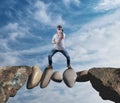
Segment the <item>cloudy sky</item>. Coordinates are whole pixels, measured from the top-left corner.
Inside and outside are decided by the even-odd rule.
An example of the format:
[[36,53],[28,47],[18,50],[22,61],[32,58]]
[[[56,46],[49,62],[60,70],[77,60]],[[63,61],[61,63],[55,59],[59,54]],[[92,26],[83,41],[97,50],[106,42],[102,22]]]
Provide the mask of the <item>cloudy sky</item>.
[[[53,47],[51,43],[52,36],[56,31],[56,26],[59,24],[63,25],[66,36],[65,42],[66,48],[71,58],[71,64],[75,71],[79,71],[89,69],[93,67],[120,67],[120,62],[119,64],[120,59],[119,54],[120,56],[120,45],[119,47],[120,39],[120,34],[119,36],[120,31],[119,26],[120,28],[120,0],[8,0],[0,0],[0,42],[1,40],[0,47],[0,65],[2,66],[11,65],[9,66],[16,65],[27,65],[31,66],[36,65],[40,67],[43,71],[48,64],[47,56]],[[95,103],[93,102],[102,103],[114,103],[109,100],[105,101],[100,98],[98,92],[94,90],[89,82],[83,83],[76,83],[73,88],[67,88],[63,82],[60,84],[51,81],[47,88],[42,89],[38,86],[31,90],[27,90],[25,85],[20,89],[15,97],[9,99],[8,103],[53,103]],[[66,59],[62,54],[58,53],[53,57],[53,61],[54,71],[59,71],[63,72],[66,68]]]

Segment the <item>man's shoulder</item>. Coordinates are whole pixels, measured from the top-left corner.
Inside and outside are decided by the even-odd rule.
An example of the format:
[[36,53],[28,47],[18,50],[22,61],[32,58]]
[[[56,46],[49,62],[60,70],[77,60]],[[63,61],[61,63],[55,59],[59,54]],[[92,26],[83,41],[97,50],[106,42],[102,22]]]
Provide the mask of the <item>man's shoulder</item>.
[[66,36],[65,32],[64,34],[63,32],[64,38]]

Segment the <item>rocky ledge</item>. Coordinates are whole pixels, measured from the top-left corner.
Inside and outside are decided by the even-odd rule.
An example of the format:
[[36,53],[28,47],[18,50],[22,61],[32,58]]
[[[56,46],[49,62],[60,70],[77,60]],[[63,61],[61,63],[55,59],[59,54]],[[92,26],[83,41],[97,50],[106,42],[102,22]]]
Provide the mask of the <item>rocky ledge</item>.
[[11,66],[13,67],[9,66],[5,66],[7,67],[0,67],[0,103],[6,103],[6,101],[7,101],[9,97],[14,97],[19,89],[21,88],[29,76],[32,72],[32,71],[31,67],[25,66]]
[[110,100],[115,102],[116,103],[120,103],[120,68],[94,68],[90,70],[89,69],[89,73],[90,81],[93,87],[98,91],[100,96],[105,100]]
[[85,71],[77,72],[78,77],[77,77],[76,81],[79,82],[91,81],[89,82],[91,83],[93,88],[99,92],[99,94],[102,98],[102,99],[106,100],[110,100],[116,103],[120,103],[120,68],[93,68],[89,70],[87,71],[89,72]]
[[52,80],[59,83],[63,80],[64,80],[65,84],[70,88],[74,86],[75,82],[83,82],[90,81],[90,84],[91,82],[93,88],[98,91],[100,96],[105,100],[110,100],[116,103],[120,103],[120,68],[90,68],[92,69],[76,72],[75,73],[75,69],[71,68],[66,69],[63,74],[59,71],[57,71],[53,72],[53,68],[51,67],[46,67],[43,73],[40,68],[36,66],[31,67],[29,66],[3,66],[5,67],[0,67],[0,103],[6,103],[6,102],[10,96],[11,97],[15,96],[17,92],[23,85],[27,80],[27,89],[31,89],[39,85],[40,85],[41,88],[43,88],[47,87],[50,81],[51,80]]

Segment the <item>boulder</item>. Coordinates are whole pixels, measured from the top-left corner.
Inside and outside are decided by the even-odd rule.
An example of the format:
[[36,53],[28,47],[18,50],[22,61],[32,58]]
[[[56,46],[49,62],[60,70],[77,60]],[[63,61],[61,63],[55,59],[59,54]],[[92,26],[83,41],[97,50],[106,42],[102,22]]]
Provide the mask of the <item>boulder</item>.
[[71,68],[70,68],[66,70],[65,70],[63,74],[63,79],[66,85],[71,88],[72,87],[74,86],[77,76],[76,72]]
[[102,99],[106,100],[110,100],[115,102],[116,103],[120,103],[120,68],[113,68],[107,67],[109,68],[93,68],[88,71],[89,78],[92,85],[94,89],[96,89],[99,93],[99,94],[102,98]]
[[43,88],[47,87],[51,79],[52,73],[53,75],[53,71],[52,67],[46,67],[43,73],[41,80],[40,87]]
[[89,79],[88,70],[84,70],[84,71],[77,72],[77,75],[76,82],[85,82],[91,80]]
[[55,72],[54,72],[51,78],[53,81],[57,82],[61,82],[63,79],[63,74],[61,72],[57,71]]
[[31,73],[32,73],[32,71],[31,67],[27,66],[3,66],[5,67],[0,67],[0,103],[6,103],[9,97],[14,97],[19,89],[23,86],[26,81]]
[[28,81],[27,82],[27,89],[31,89],[35,87],[39,84],[40,81],[42,76],[42,72],[40,68],[36,66],[33,66],[32,68],[32,72],[30,76],[29,77]]

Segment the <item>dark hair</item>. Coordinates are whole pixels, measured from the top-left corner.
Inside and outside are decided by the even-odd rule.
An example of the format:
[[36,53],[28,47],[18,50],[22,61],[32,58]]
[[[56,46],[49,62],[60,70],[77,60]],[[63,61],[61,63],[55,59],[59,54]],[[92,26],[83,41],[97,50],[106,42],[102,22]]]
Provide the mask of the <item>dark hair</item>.
[[62,28],[62,26],[60,25],[58,25],[57,28]]

